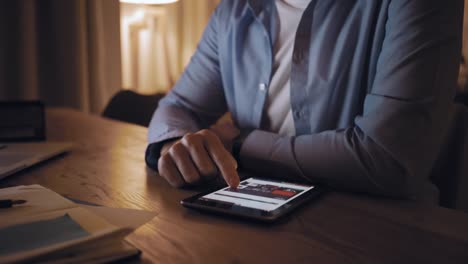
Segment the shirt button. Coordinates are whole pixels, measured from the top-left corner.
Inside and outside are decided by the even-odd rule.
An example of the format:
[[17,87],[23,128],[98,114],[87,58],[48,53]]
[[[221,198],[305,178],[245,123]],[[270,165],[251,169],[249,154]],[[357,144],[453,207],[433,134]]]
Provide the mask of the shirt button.
[[298,120],[301,116],[301,112],[299,111],[294,111],[294,115]]
[[265,92],[266,90],[266,85],[264,83],[260,83],[259,85],[259,89],[261,92]]

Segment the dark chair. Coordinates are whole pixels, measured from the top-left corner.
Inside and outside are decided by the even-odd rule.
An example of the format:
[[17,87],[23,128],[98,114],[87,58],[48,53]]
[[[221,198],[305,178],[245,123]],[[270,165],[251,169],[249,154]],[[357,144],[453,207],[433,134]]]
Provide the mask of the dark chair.
[[157,107],[160,99],[165,95],[161,93],[152,95],[143,95],[127,90],[122,90],[113,96],[104,110],[102,116],[130,123],[137,124],[143,126],[148,126],[151,120],[153,113]]
[[457,94],[456,98],[455,99],[456,102],[463,104],[467,106],[468,106],[468,92],[463,93]]
[[460,104],[456,104],[455,111],[451,124],[452,124],[448,131],[446,148],[441,153],[440,158],[436,164],[435,169],[431,178],[434,184],[439,188],[440,194],[440,206],[462,210],[468,213],[468,107]]

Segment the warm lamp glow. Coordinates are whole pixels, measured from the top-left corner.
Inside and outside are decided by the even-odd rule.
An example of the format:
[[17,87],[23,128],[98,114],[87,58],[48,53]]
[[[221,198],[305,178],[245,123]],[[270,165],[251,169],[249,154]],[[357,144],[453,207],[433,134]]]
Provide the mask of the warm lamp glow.
[[123,3],[140,4],[165,4],[177,2],[179,0],[121,0],[119,1]]

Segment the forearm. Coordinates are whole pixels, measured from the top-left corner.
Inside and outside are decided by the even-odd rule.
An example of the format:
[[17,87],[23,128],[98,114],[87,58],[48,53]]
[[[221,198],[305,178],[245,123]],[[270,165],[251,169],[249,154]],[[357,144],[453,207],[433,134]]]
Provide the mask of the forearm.
[[264,176],[326,184],[338,188],[362,192],[375,193],[394,196],[406,196],[405,178],[404,171],[399,164],[383,151],[369,138],[364,136],[357,128],[340,131],[329,131],[317,134],[294,137],[283,137],[276,134],[257,130],[251,133],[244,142],[241,152],[241,163],[244,169],[254,171]]
[[[213,121],[209,118],[205,118],[203,122],[199,122],[202,118],[189,110],[169,104],[162,104],[155,114],[151,123],[148,135],[149,139],[149,144],[146,151],[145,158],[147,165],[157,171],[157,162],[162,154],[173,144],[186,135],[190,133],[195,133],[207,128],[205,124],[209,124]],[[239,132],[230,119],[222,120],[214,125],[209,126],[209,129],[216,134],[229,152],[231,151],[232,140],[238,136]]]
[[166,140],[181,137],[188,133],[194,133],[204,128],[208,127],[227,111],[219,69],[217,36],[218,26],[218,7],[213,13],[205,30],[195,53],[178,81],[168,94],[161,100],[149,126],[148,139],[148,144],[159,143]]

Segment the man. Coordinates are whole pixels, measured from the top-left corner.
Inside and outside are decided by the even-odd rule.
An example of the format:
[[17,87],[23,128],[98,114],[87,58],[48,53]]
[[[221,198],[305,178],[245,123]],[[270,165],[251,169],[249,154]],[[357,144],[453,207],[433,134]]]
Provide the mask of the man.
[[[431,202],[437,202],[437,190],[429,179],[432,167],[443,145],[455,90],[460,56],[463,1],[415,0],[364,0],[342,1],[315,0],[239,1],[226,0],[219,5],[212,16],[196,51],[182,76],[170,93],[161,101],[149,127],[149,144],[146,155],[147,164],[154,169],[172,185],[177,187],[199,183],[220,175],[232,188],[239,184],[238,166],[264,176],[320,183],[349,190],[404,197]],[[226,111],[231,113],[234,124],[214,124]]]

